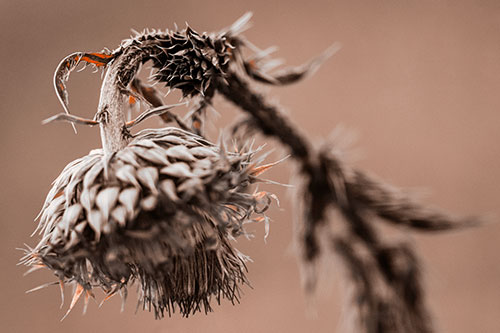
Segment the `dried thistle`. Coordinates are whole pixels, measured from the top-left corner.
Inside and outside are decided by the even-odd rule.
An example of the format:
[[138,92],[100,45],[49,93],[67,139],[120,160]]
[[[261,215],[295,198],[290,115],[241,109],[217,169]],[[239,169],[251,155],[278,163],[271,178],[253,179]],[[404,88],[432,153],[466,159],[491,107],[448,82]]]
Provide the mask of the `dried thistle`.
[[[127,286],[137,280],[140,286],[139,303],[160,317],[177,309],[184,316],[200,311],[211,311],[210,300],[226,298],[233,302],[238,301],[240,284],[248,282],[245,276],[245,257],[229,243],[232,238],[245,234],[243,224],[253,221],[268,221],[264,213],[273,197],[266,192],[248,193],[249,185],[257,181],[257,176],[272,165],[258,166],[259,160],[254,160],[255,150],[248,144],[238,147],[235,152],[227,152],[222,143],[217,147],[195,133],[172,127],[145,130],[133,135],[128,130],[148,117],[157,115],[175,120],[184,129],[183,122],[169,111],[173,106],[160,106],[147,110],[132,121],[125,122],[124,113],[129,92],[148,102],[155,97],[134,77],[141,60],[140,48],[123,46],[113,57],[95,53],[76,53],[63,61],[55,76],[55,86],[66,112],[50,118],[44,122],[61,120],[79,124],[100,126],[103,149],[92,150],[87,156],[70,163],[55,181],[42,210],[38,230],[43,238],[36,247],[28,250],[22,262],[35,268],[46,267],[52,270],[63,284],[69,282],[76,285],[69,312],[83,293],[86,305],[94,287],[100,287],[110,297],[116,293],[126,294]],[[67,104],[68,99],[64,83],[72,69],[81,61],[107,67],[97,114],[92,120],[69,115]]]
[[144,130],[135,135],[126,147],[107,157],[102,149],[93,150],[86,156],[70,163],[55,181],[42,210],[38,230],[43,238],[36,247],[28,252],[25,261],[27,265],[49,267],[63,283],[75,281],[78,287],[75,298],[85,291],[86,303],[94,287],[100,287],[110,296],[120,291],[125,292],[128,285],[136,279],[140,285],[140,301],[146,309],[154,309],[156,317],[172,312],[178,305],[180,313],[186,316],[199,310],[210,311],[210,297],[239,301],[239,284],[247,282],[245,275],[245,258],[228,241],[245,233],[243,224],[252,220],[262,220],[270,198],[266,192],[247,193],[248,185],[256,181],[255,174],[261,170],[250,164],[255,152],[247,147],[237,153],[230,153],[198,136],[175,128]]
[[[333,154],[331,143],[316,149],[279,110],[251,87],[249,79],[267,84],[282,85],[295,82],[313,73],[321,63],[339,48],[336,44],[304,66],[271,72],[277,62],[269,58],[270,50],[259,50],[241,35],[248,25],[250,14],[246,14],[230,27],[217,33],[198,33],[189,27],[178,31],[146,31],[124,41],[115,51],[95,53],[77,52],[64,59],[55,73],[55,88],[66,112],[50,119],[100,126],[104,150],[98,152],[102,174],[89,176],[97,162],[90,162],[92,154],[85,158],[88,168],[81,171],[83,160],[68,167],[59,180],[64,191],[53,189],[41,220],[41,229],[45,235],[40,244],[27,255],[26,263],[47,265],[63,278],[76,280],[79,287],[75,293],[76,298],[96,284],[112,294],[134,279],[139,279],[143,287],[143,302],[160,314],[178,304],[185,315],[204,307],[209,309],[208,296],[221,294],[232,300],[236,298],[237,282],[245,281],[243,260],[228,244],[227,239],[235,232],[240,233],[242,221],[252,213],[263,213],[257,207],[259,199],[270,200],[265,193],[249,195],[243,190],[254,174],[268,168],[251,169],[248,163],[253,151],[240,151],[235,154],[222,154],[201,137],[204,112],[217,92],[247,113],[248,117],[234,128],[237,133],[243,126],[275,139],[285,147],[298,165],[298,176],[302,181],[297,190],[301,221],[297,232],[301,253],[301,264],[314,269],[320,255],[336,253],[342,258],[355,286],[355,310],[358,314],[355,332],[431,332],[420,279],[418,260],[410,244],[387,242],[376,226],[379,220],[405,226],[408,230],[443,231],[476,224],[476,219],[460,219],[417,202],[407,194],[346,165],[340,156]],[[98,111],[92,120],[69,115],[65,83],[71,71],[82,63],[106,69]],[[139,67],[149,61],[153,68],[152,81],[182,91],[184,97],[195,100],[195,106],[184,120],[169,112],[170,107],[164,106],[153,88],[143,85],[136,77]],[[151,115],[160,115],[166,122],[175,121],[182,130],[152,130],[132,136],[128,129]],[[224,172],[207,171],[208,183],[196,172],[197,155],[191,150],[195,148],[213,152],[213,159],[205,158],[212,165],[223,166]],[[129,97],[136,98],[153,107],[128,124],[123,121],[123,112]],[[333,231],[328,217],[334,209],[342,214],[344,228],[342,232]],[[165,259],[180,269],[172,279],[156,266]],[[123,193],[139,193],[135,209],[127,209],[120,199]],[[89,244],[94,244],[92,261],[86,257],[76,265],[74,258],[83,247],[88,252]],[[317,277],[313,274],[306,279],[306,290],[313,291]],[[183,156],[167,156],[169,164],[165,164],[165,155],[172,148],[185,152]],[[176,147],[170,147],[163,135],[179,139]],[[206,267],[212,267],[212,283],[207,284]],[[171,240],[164,231],[171,227],[176,236]],[[176,281],[186,274],[196,282]],[[210,265],[193,265],[192,257]],[[143,240],[162,239],[157,246]],[[255,53],[249,57],[243,53],[246,47]],[[194,140],[198,146],[191,148],[185,141]],[[129,242],[139,249],[131,255]],[[140,140],[147,140],[147,144],[135,148]],[[90,207],[89,197],[94,198],[96,206]],[[83,223],[85,233],[75,229]],[[161,173],[175,168],[175,174]],[[196,160],[186,159],[188,151]],[[167,223],[163,215],[173,216]],[[212,191],[218,199],[210,200]],[[205,244],[218,244],[215,249]]]

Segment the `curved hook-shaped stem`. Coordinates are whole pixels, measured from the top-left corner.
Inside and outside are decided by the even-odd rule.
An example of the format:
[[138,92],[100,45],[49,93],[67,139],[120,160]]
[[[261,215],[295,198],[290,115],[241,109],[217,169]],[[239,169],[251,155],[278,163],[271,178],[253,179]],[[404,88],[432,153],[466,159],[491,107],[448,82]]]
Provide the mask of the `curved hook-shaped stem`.
[[141,122],[153,116],[161,116],[167,113],[173,108],[178,106],[187,105],[187,101],[186,103],[182,103],[170,105],[165,105],[161,106],[151,109],[145,111],[133,120],[126,123],[126,127],[128,128],[132,128],[132,127],[137,125]]
[[[54,74],[53,84],[58,98],[66,114],[69,115],[68,103],[69,104],[68,94],[65,82],[69,80],[69,75],[82,61],[85,62],[85,67],[90,64],[96,67],[102,67],[108,64],[114,57],[113,55],[102,53],[95,53],[75,52],[64,58],[59,64]],[[73,121],[72,124],[73,128],[76,134],[76,129]]]

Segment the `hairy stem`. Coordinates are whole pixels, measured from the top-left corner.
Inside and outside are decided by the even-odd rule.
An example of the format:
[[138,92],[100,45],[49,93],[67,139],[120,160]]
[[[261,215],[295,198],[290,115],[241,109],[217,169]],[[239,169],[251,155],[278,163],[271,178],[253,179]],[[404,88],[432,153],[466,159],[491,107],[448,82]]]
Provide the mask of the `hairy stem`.
[[235,73],[229,73],[226,77],[227,83],[223,81],[219,82],[218,91],[223,94],[226,98],[234,103],[245,111],[251,114],[259,128],[266,135],[273,137],[289,148],[293,157],[301,161],[304,168],[308,169],[312,168],[312,164],[309,145],[306,139],[299,134],[287,120],[279,114],[277,108],[265,102],[264,98],[250,89],[249,85]]
[[126,127],[124,111],[127,106],[127,88],[138,68],[144,54],[139,50],[131,49],[115,58],[113,62],[107,66],[107,70],[102,85],[99,103],[97,112],[95,116],[100,125],[101,138],[104,152],[109,155],[122,149],[127,145],[131,137]]

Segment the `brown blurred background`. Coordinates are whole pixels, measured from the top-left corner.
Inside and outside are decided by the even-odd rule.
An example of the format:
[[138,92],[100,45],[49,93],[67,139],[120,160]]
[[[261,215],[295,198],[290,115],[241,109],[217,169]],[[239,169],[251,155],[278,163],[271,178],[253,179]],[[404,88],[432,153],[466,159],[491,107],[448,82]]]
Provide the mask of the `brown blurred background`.
[[[336,40],[344,47],[312,77],[298,84],[283,88],[266,89],[269,95],[280,102],[308,136],[318,142],[340,124],[360,135],[355,147],[362,152],[362,158],[353,164],[402,187],[430,190],[425,200],[458,214],[481,214],[493,216],[492,223],[477,229],[438,235],[418,235],[413,238],[424,263],[427,295],[439,332],[500,332],[500,161],[500,1],[409,1],[391,0],[369,1],[143,1],[28,1],[0,0],[0,26],[1,162],[2,190],[0,194],[1,220],[0,331],[5,332],[277,332],[340,332],[344,299],[343,271],[334,265],[314,306],[310,306],[300,287],[299,271],[290,248],[292,236],[291,220],[293,208],[285,191],[276,185],[265,188],[280,195],[283,210],[273,209],[270,214],[273,219],[269,240],[264,244],[262,226],[254,226],[257,236],[253,241],[239,240],[238,247],[255,260],[249,264],[249,276],[254,289],[246,288],[240,305],[235,306],[225,303],[207,316],[200,314],[188,319],[175,317],[155,322],[152,314],[140,312],[134,316],[135,298],[131,296],[124,313],[120,313],[120,299],[112,299],[100,309],[91,302],[87,315],[81,316],[81,303],[63,323],[59,322],[68,306],[68,298],[63,310],[59,309],[59,289],[53,287],[31,294],[24,294],[25,290],[54,279],[49,272],[38,272],[23,278],[24,267],[16,266],[23,243],[34,245],[37,240],[29,237],[35,226],[33,221],[53,180],[67,163],[100,145],[97,128],[80,128],[77,137],[67,124],[40,125],[41,120],[62,111],[52,88],[53,72],[61,58],[75,51],[98,51],[105,47],[113,49],[130,34],[130,28],[173,28],[175,21],[181,28],[186,20],[197,31],[215,31],[230,24],[248,10],[254,12],[254,27],[244,34],[259,47],[280,46],[276,56],[286,59],[287,64],[298,64],[319,53]],[[91,118],[96,110],[101,77],[88,71],[73,75],[69,86],[71,112]],[[216,107],[222,115],[213,128],[225,126],[236,115],[227,103],[218,98]],[[266,177],[287,183],[290,176],[288,162],[271,171]],[[278,150],[271,158],[277,158],[285,153]],[[155,120],[147,124],[154,126],[160,124]]]

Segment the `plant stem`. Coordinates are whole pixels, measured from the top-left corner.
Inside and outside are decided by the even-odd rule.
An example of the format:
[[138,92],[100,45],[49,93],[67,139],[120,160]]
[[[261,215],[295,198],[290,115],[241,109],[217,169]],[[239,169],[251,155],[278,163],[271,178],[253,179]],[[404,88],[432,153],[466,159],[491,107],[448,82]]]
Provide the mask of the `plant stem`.
[[125,125],[125,121],[124,110],[126,106],[127,99],[126,88],[130,82],[131,76],[130,74],[136,71],[142,57],[141,53],[134,50],[131,50],[119,56],[112,63],[107,66],[107,70],[102,85],[98,109],[95,118],[100,124],[100,129],[102,144],[104,152],[108,156],[124,148],[130,140],[131,136]]

